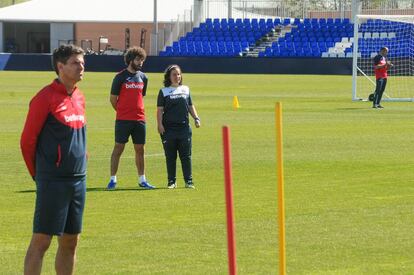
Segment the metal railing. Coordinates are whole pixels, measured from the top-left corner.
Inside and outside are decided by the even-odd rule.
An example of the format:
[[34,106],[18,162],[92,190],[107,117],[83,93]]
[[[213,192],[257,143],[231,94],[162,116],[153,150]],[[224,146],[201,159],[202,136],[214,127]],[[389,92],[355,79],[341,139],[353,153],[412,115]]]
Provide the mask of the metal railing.
[[[174,20],[169,23],[163,23],[162,28],[159,24],[159,30],[157,43],[158,49],[152,49],[150,55],[158,55],[159,51],[163,50],[195,27],[197,27],[208,18],[227,18],[231,14],[231,18],[273,18],[277,17],[284,18],[352,18],[352,2],[357,0],[323,0],[318,1],[304,0],[232,0],[230,4],[227,0],[205,0],[203,1],[194,1],[200,6],[192,6],[190,10],[186,10]],[[380,0],[374,1],[368,0],[358,0],[361,3],[361,14],[414,14],[414,0]],[[155,36],[152,32],[151,37],[151,42],[155,40]],[[231,12],[228,11],[231,7]]]
[[[193,7],[189,10],[184,10],[183,14],[177,16],[177,19],[172,21],[168,23],[159,23],[158,25],[159,27],[157,45],[158,49],[151,49],[150,55],[158,55],[159,51],[163,50],[167,45],[172,45],[173,41],[177,41],[181,37],[185,35],[186,33],[191,31],[195,25],[193,18]],[[152,43],[156,38],[155,33],[151,33],[150,38]]]

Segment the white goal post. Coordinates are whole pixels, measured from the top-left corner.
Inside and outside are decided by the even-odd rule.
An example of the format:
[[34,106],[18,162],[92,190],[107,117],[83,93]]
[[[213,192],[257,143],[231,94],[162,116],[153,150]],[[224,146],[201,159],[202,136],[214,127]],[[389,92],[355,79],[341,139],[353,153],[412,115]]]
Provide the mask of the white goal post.
[[383,101],[414,101],[414,15],[356,15],[354,25],[353,62],[352,87],[352,100],[368,100],[370,94],[374,93],[376,80],[375,77],[373,59],[378,53],[381,47],[386,47],[390,50],[387,58],[395,65],[388,70],[388,79],[386,88],[383,97]]

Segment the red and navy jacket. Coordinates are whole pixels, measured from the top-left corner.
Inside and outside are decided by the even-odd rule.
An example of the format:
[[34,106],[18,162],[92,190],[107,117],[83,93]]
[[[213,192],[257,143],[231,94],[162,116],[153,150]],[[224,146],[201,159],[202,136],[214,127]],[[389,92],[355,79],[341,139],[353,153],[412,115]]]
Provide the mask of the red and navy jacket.
[[111,89],[111,94],[118,96],[118,99],[116,107],[116,119],[118,120],[141,121],[145,121],[144,101],[143,98],[146,94],[148,80],[146,76],[143,72],[139,71],[135,73],[130,73],[126,68],[120,72],[114,77]]
[[[383,78],[387,78],[388,74],[387,73],[388,68],[389,67],[385,66],[381,68],[374,69],[376,77],[377,80]],[[382,66],[386,64],[387,62],[387,61],[386,57],[383,56],[379,54],[375,56],[373,61],[375,66],[381,65]]]
[[20,143],[23,157],[30,174],[37,179],[66,178],[77,176],[81,177],[86,175],[86,131],[85,102],[84,97],[80,90],[76,87],[71,95],[68,95],[65,86],[56,79],[49,85],[40,90],[31,100],[28,113],[22,134]]

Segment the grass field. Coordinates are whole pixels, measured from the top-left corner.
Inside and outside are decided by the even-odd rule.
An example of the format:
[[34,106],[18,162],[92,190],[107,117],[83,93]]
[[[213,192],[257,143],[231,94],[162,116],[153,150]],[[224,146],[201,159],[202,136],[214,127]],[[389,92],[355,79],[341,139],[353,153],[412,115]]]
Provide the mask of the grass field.
[[[226,274],[228,269],[226,236],[221,127],[228,124],[231,128],[238,270],[240,274],[278,274],[278,244],[274,114],[275,101],[282,101],[284,113],[284,133],[287,269],[289,274],[414,274],[414,103],[384,103],[385,109],[373,110],[368,102],[351,102],[351,76],[240,75],[184,74],[184,83],[190,86],[193,99],[202,120],[202,128],[193,130],[193,170],[196,190],[184,190],[180,170],[177,190],[166,190],[166,169],[162,148],[155,121],[156,97],[162,81],[162,74],[148,74],[150,80],[146,105],[147,117],[146,176],[160,189],[145,191],[137,188],[132,145],[128,145],[122,158],[118,178],[118,191],[104,191],[109,175],[109,159],[113,144],[114,113],[109,105],[108,94],[114,73],[87,73],[80,85],[86,96],[87,104],[89,164],[87,198],[83,231],[78,251],[77,274]],[[25,252],[31,236],[35,189],[21,157],[19,141],[30,98],[54,77],[54,73],[36,72],[2,72],[0,76],[0,115],[2,122],[0,133],[0,170],[1,176],[0,209],[0,274],[21,274]],[[43,274],[54,274],[53,262],[56,246],[55,241],[45,257]],[[232,98],[237,95],[242,108],[232,111]]]

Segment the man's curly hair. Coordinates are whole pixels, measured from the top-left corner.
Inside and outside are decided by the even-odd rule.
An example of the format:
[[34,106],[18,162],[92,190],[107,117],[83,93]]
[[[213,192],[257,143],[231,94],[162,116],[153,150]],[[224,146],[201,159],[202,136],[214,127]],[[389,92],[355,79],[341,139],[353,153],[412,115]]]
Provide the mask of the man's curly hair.
[[133,47],[128,48],[124,56],[124,60],[127,66],[129,65],[131,61],[132,61],[137,57],[143,58],[145,60],[147,55],[144,49],[140,47],[135,46]]

